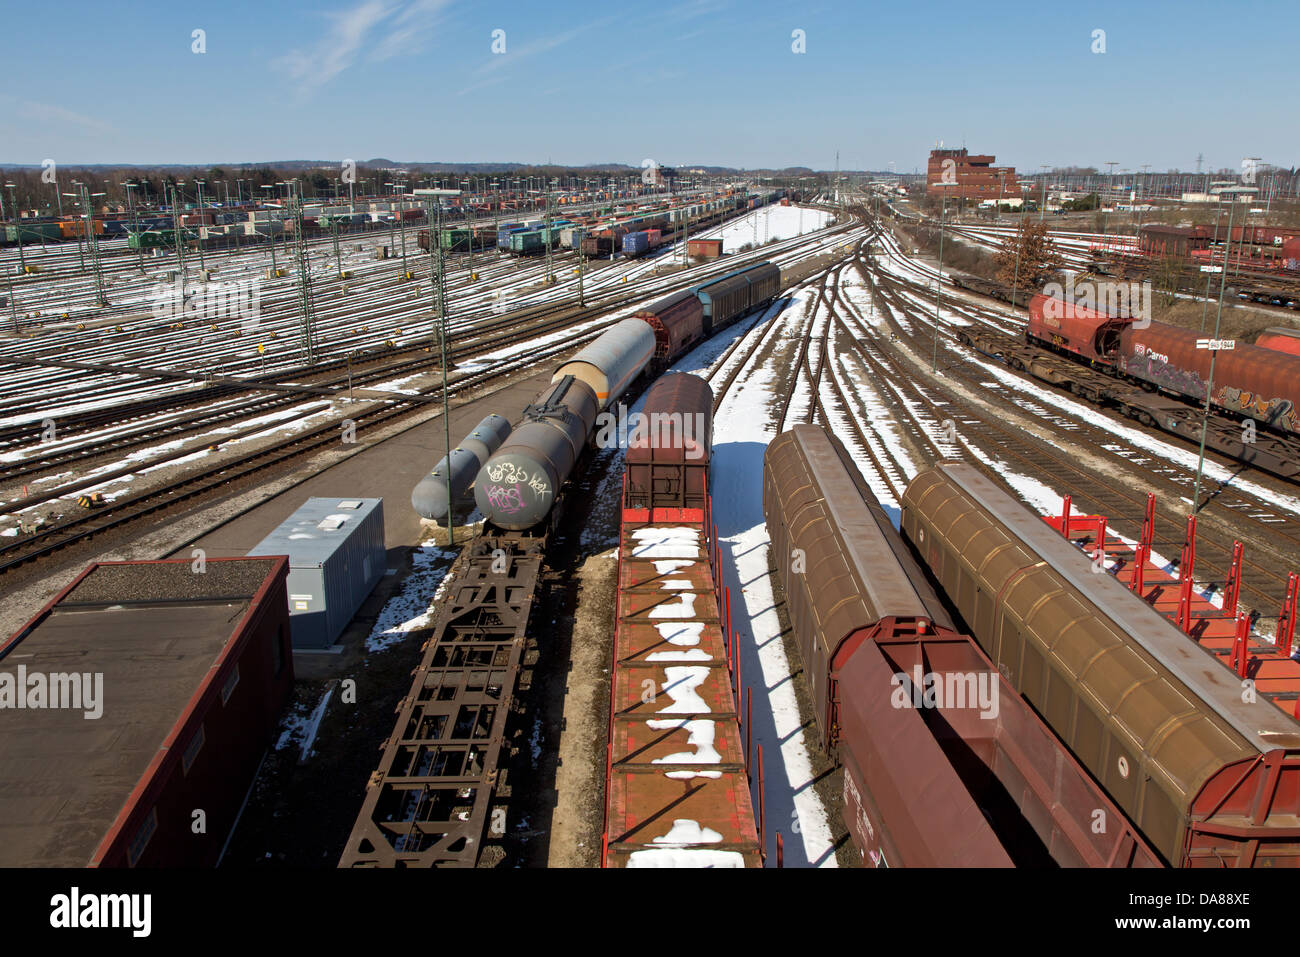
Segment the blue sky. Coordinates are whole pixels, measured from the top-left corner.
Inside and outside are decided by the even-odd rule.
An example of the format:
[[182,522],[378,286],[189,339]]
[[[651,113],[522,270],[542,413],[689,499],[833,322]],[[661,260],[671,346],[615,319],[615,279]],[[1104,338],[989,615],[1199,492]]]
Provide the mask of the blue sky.
[[[605,162],[833,168],[837,149],[842,167],[912,170],[938,141],[987,153],[1027,171],[1044,164],[1194,169],[1199,152],[1208,168],[1237,167],[1245,155],[1287,167],[1298,163],[1294,60],[1300,16],[1297,0],[1258,3],[914,2],[663,0],[657,3],[484,2],[480,0],[223,0],[211,3],[54,1],[7,5],[0,40],[0,163],[210,163],[386,157],[401,161]],[[1093,30],[1105,30],[1105,53],[1093,53]],[[193,53],[195,29],[205,30],[206,53]],[[804,31],[806,53],[792,52],[795,29]],[[495,30],[504,30],[505,53],[492,53]]]

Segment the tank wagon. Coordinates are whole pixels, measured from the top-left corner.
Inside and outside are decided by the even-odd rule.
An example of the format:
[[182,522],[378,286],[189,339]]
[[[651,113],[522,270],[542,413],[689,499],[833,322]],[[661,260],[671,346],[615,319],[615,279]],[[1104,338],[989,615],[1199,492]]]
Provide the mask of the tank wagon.
[[601,405],[595,393],[587,383],[571,375],[561,376],[529,406],[506,440],[484,464],[475,481],[475,502],[480,511],[500,528],[516,531],[538,525],[547,517],[563,485],[585,447]]
[[[711,332],[704,327],[705,296],[694,289],[666,298],[617,323],[555,370],[553,385],[571,377],[589,390],[596,403],[589,418],[583,402],[572,408],[553,389],[541,395],[525,414],[506,444],[484,464],[475,481],[475,502],[488,520],[503,529],[523,530],[544,520],[592,431],[596,414],[614,404],[646,371],[660,372]],[[743,296],[733,296],[717,311],[725,326],[749,309],[764,306],[781,291],[781,269],[764,261],[726,277],[743,286]],[[544,411],[558,401],[566,411]]]
[[[647,394],[644,413],[666,421],[705,423],[698,429],[666,429],[629,444],[621,517],[602,867],[758,867],[763,863],[746,769],[744,748],[715,569],[708,481],[713,391],[695,375],[673,373],[659,379]],[[656,695],[644,694],[653,682]]]
[[1263,331],[1258,337],[1255,344],[1256,346],[1294,355],[1300,356],[1300,330],[1289,328],[1270,328]]
[[[770,443],[764,459],[763,504],[776,577],[784,589],[788,613],[807,676],[820,740],[844,770],[844,820],[865,862],[878,866],[1160,866],[1158,857],[1047,726],[1015,692],[972,638],[958,631],[940,599],[838,439],[821,426],[799,425]],[[1107,833],[1092,833],[1097,808],[1106,813]]]
[[411,494],[412,507],[422,518],[442,522],[447,521],[449,515],[464,503],[471,485],[482,467],[511,433],[511,424],[505,417],[491,413],[474,428],[449,455],[442,458],[431,472],[416,485]]
[[644,319],[628,318],[617,323],[556,370],[552,382],[568,375],[574,376],[592,387],[602,410],[618,399],[646,367],[655,353],[656,344],[654,331]]
[[902,530],[982,647],[1014,687],[1049,724],[1169,865],[1188,867],[1297,866],[1300,862],[1300,725],[1261,696],[1258,704],[1244,703],[1240,681],[1160,613],[1109,575],[1093,573],[1088,558],[973,466],[944,463],[915,477],[902,501]]

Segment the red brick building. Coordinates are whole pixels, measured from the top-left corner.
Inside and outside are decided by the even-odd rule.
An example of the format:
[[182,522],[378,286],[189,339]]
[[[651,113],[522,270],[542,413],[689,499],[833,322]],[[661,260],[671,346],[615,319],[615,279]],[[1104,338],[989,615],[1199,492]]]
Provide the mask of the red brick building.
[[927,194],[979,201],[1006,198],[1020,199],[1021,195],[1014,167],[996,167],[992,165],[995,159],[994,155],[970,155],[966,149],[934,149],[930,153],[927,171]]

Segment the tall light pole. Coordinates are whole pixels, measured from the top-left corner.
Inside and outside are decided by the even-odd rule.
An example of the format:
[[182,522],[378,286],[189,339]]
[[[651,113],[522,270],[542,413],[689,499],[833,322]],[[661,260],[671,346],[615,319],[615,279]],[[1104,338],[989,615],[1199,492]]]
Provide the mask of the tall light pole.
[[[270,241],[272,264],[272,278],[278,278],[278,268],[276,264],[274,231],[271,226],[270,214],[268,211],[267,228],[268,238]],[[260,186],[265,190],[275,190],[275,185],[273,184]]]
[[[1218,348],[1210,348],[1211,361],[1203,415],[1203,421],[1192,505],[1192,516],[1199,512],[1199,491],[1202,479],[1209,413],[1213,392],[1213,381]],[[1250,192],[1248,187],[1229,187],[1220,191],[1220,195],[1227,193],[1231,204],[1229,208],[1228,241],[1225,245],[1225,257],[1221,275],[1221,282],[1217,308],[1214,338],[1210,344],[1216,347],[1220,333],[1222,311],[1228,264],[1228,256],[1231,246],[1232,227],[1236,194]]]
[[3,267],[4,269],[8,291],[8,296],[12,315],[13,330],[16,336],[19,331],[19,321],[13,289],[12,278],[7,267]]
[[5,186],[10,192],[11,208],[14,220],[14,226],[21,271],[24,275],[27,272],[23,255],[21,218],[19,217],[16,201],[16,184],[6,182]]
[[108,306],[103,287],[103,278],[98,256],[97,244],[94,239],[93,230],[93,211],[90,204],[91,198],[105,196],[104,192],[90,193],[89,187],[83,184],[79,184],[79,194],[67,194],[71,196],[79,195],[82,204],[84,227],[88,238],[87,243],[90,248],[96,284],[97,301],[100,306]]
[[127,191],[128,202],[133,235],[136,235],[138,259],[141,271],[144,272],[143,256],[143,246],[138,235],[139,231],[135,211],[135,206],[131,190],[138,188],[138,184],[130,183],[126,183],[125,187]]
[[[945,189],[941,203],[940,234],[938,264],[936,275],[936,308],[934,324],[934,334],[932,360],[932,374],[937,375],[937,351],[939,335],[943,245],[947,194]],[[959,185],[954,183],[938,183],[934,186],[941,187]]]
[[[437,250],[438,275],[434,284],[440,328],[439,337],[441,357],[443,404],[443,413],[447,460],[449,464],[451,451],[450,432],[449,399],[447,373],[447,337],[448,321],[442,274],[441,245],[436,240],[434,229],[433,215],[429,216],[431,251]],[[441,228],[441,196],[460,196],[460,190],[416,189],[415,194],[429,197],[429,214],[437,213],[437,227]],[[454,546],[454,520],[449,510],[448,519],[449,546]],[[449,507],[452,500],[451,471],[447,468],[447,486]]]
[[203,215],[203,191],[204,181],[196,179],[195,181],[197,192],[198,213],[200,220],[198,232],[198,246],[201,271],[206,271],[203,254],[203,229],[204,223],[202,223]]

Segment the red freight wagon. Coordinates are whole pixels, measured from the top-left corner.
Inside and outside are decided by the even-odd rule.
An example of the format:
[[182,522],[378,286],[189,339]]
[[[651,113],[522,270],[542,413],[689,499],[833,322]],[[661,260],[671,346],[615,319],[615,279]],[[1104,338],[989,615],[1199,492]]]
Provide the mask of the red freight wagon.
[[642,426],[634,432],[625,454],[629,495],[652,497],[657,502],[683,508],[705,508],[707,495],[707,464],[711,456],[712,392],[707,383],[697,376],[683,373],[670,373],[661,377],[649,391],[643,412]]
[[1029,320],[1026,332],[1028,338],[1091,360],[1102,359],[1113,353],[1118,344],[1120,331],[1132,321],[1117,318],[1061,300],[1038,294],[1031,299],[1029,307]]
[[[1284,431],[1300,432],[1300,356],[1239,342],[1232,349],[1219,351],[1214,371],[1212,404]],[[1122,331],[1118,364],[1120,371],[1174,393],[1200,401],[1205,399],[1212,355],[1210,349],[1197,347],[1198,336],[1196,332],[1154,322],[1146,329],[1131,327]]]
[[1260,334],[1255,344],[1260,347],[1300,356],[1300,330],[1281,328],[1270,328]]
[[[729,620],[729,602],[714,573],[720,553],[714,537],[708,494],[709,456],[687,457],[688,443],[671,439],[666,446],[629,448],[622,505],[607,767],[606,808],[601,860],[604,867],[757,867],[763,861],[750,790],[746,751],[739,721],[738,685],[731,664],[736,648]],[[699,377],[680,373],[660,380],[646,398],[646,413],[711,415],[713,393]]]
[[[1159,866],[1159,858],[970,637],[960,633],[841,442],[823,427],[804,424],[775,438],[763,457],[763,507],[778,579],[784,590],[793,639],[800,650],[817,732],[826,750],[844,765],[844,819],[865,864],[876,866]],[[1098,810],[1110,824],[1101,835],[1087,826]],[[805,557],[806,570],[787,558],[797,551]],[[1014,795],[1014,801],[989,800],[995,794]]]
[[654,330],[656,344],[654,358],[664,366],[670,360],[682,354],[703,336],[703,307],[699,298],[689,291],[684,290],[656,302],[642,310],[634,313],[634,317],[644,319]]

